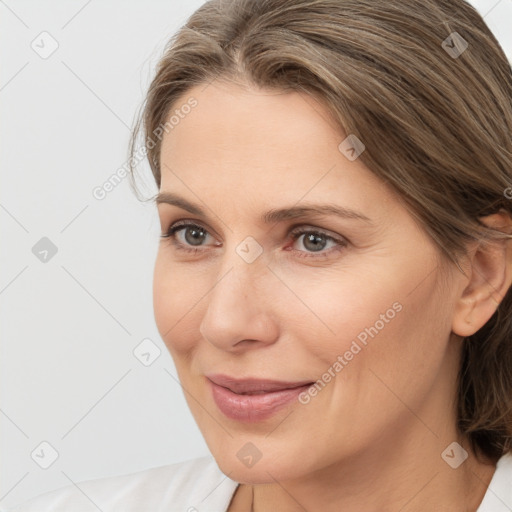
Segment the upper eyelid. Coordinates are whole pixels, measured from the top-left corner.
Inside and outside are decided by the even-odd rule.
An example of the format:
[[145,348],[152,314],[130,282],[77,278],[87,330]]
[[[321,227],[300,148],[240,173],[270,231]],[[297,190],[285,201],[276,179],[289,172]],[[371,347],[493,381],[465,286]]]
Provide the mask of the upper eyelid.
[[198,227],[202,229],[207,232],[210,236],[215,236],[210,229],[205,226],[200,222],[195,221],[191,220],[181,220],[171,223],[169,226],[165,231],[166,233],[170,233],[170,232],[173,228],[177,228],[181,227],[185,228],[190,227]]
[[166,234],[170,232],[173,227],[184,226],[182,227],[196,226],[201,228],[205,230],[209,235],[213,236],[217,236],[216,231],[209,228],[209,227],[205,226],[203,222],[192,219],[182,219],[169,223],[163,223],[163,225],[168,227],[163,229],[163,233]]
[[[194,226],[202,228],[210,234],[215,233],[215,231],[212,232],[212,230],[204,225],[201,221],[183,219],[170,223],[166,231],[170,231],[173,227],[185,227]],[[300,227],[306,229],[316,230],[330,234],[331,230],[313,225],[306,222],[295,222],[289,229],[289,231],[294,231]],[[337,236],[334,233],[333,236]]]

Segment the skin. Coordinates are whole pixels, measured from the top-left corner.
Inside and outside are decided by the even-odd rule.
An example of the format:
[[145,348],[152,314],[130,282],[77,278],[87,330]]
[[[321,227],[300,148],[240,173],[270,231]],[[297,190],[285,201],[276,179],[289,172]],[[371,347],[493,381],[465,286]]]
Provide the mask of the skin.
[[[177,106],[193,96],[199,104],[163,138],[161,157],[162,179],[160,192],[172,192],[206,209],[206,218],[171,204],[157,204],[162,233],[179,220],[190,220],[208,231],[196,246],[190,229],[177,232],[175,242],[198,251],[195,255],[176,248],[169,237],[161,240],[154,270],[154,310],[158,329],[174,360],[190,409],[221,471],[240,483],[228,511],[248,511],[254,492],[254,510],[383,512],[476,511],[496,467],[492,460],[479,460],[456,430],[455,393],[462,338],[476,331],[490,318],[512,281],[510,248],[505,243],[486,247],[472,246],[461,265],[466,274],[443,262],[436,247],[399,200],[360,160],[350,161],[337,147],[347,136],[339,131],[323,104],[301,93],[271,91],[217,81],[207,86],[196,86],[185,93]],[[345,353],[361,331],[373,325],[396,301],[403,307],[307,405],[296,402],[265,421],[247,424],[226,418],[214,403],[204,375],[212,373],[293,381],[316,381]],[[335,204],[359,212],[372,221],[312,215],[267,225],[259,219],[267,210],[307,203]],[[344,248],[326,239],[318,251],[301,235],[294,241],[289,232],[296,226],[346,241]],[[248,235],[256,239],[264,252],[250,264],[235,249]],[[456,440],[470,456],[455,470],[440,455]],[[263,454],[259,461],[248,469],[236,454],[249,441]],[[509,218],[498,213],[485,219],[489,226],[508,226]]]

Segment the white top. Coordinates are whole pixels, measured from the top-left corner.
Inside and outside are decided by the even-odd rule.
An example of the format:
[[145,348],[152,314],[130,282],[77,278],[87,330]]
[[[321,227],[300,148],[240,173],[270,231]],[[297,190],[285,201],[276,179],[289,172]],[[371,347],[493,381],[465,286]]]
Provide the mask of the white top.
[[[90,480],[45,493],[9,511],[10,512],[99,512],[177,512],[225,512],[239,483],[232,480],[222,473],[212,457],[204,457],[184,462],[159,467],[126,475]],[[509,512],[512,508],[512,454],[507,454],[499,459],[496,470],[481,504],[476,512]]]

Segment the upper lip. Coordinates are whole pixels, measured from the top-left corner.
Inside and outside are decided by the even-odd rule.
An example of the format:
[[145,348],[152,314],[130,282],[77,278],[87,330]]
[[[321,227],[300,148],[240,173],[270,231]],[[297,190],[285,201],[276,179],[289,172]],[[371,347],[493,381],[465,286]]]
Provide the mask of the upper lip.
[[226,388],[238,394],[254,392],[269,392],[278,391],[286,389],[292,389],[314,383],[311,381],[283,381],[267,379],[249,378],[240,379],[230,376],[215,374],[217,375],[205,375],[209,380],[215,384]]

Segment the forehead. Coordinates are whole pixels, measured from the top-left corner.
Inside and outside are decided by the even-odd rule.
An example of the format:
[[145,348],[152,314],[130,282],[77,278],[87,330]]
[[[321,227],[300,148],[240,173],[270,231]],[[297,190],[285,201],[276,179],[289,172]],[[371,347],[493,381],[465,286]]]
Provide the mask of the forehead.
[[229,192],[231,200],[256,201],[264,196],[269,202],[293,204],[301,200],[327,200],[359,208],[376,201],[369,190],[377,188],[381,197],[383,193],[382,183],[358,159],[350,162],[338,147],[347,136],[334,122],[327,107],[312,97],[295,91],[274,91],[254,89],[231,84],[215,83],[197,86],[185,93],[173,106],[170,116],[193,98],[197,105],[180,116],[179,122],[164,136],[161,149],[162,191],[178,191],[193,200],[194,193],[223,201]]
[[328,109],[314,98],[295,91],[273,91],[244,87],[232,83],[214,82],[208,85],[199,85],[186,92],[174,104],[170,116],[186,104],[192,97],[197,105],[186,114],[181,115],[179,121],[170,132],[164,136],[163,147],[171,151],[178,147],[187,146],[194,141],[201,140],[201,146],[196,146],[197,150],[212,150],[217,152],[228,150],[232,153],[251,150],[262,151],[269,148],[287,151],[298,141],[302,142],[303,150],[322,142],[326,146],[336,144],[345,137],[335,128]]

